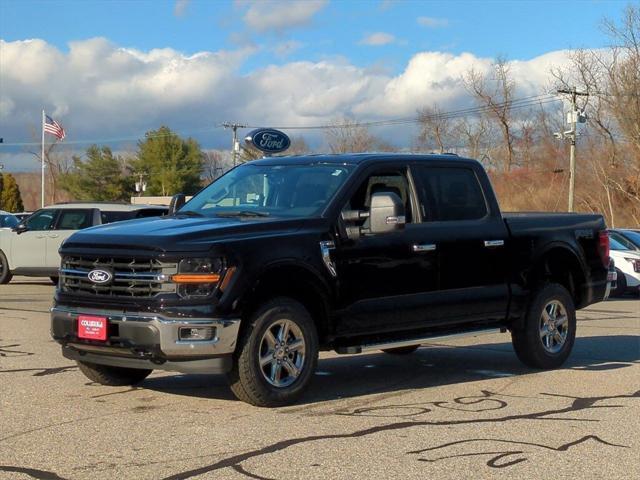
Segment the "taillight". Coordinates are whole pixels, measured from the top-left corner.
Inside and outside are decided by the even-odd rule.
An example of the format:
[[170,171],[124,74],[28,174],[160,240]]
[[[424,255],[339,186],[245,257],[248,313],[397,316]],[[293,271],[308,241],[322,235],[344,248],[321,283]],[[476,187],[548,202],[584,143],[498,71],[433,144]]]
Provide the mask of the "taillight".
[[610,259],[610,244],[609,235],[607,231],[599,231],[599,251],[603,265],[608,268]]

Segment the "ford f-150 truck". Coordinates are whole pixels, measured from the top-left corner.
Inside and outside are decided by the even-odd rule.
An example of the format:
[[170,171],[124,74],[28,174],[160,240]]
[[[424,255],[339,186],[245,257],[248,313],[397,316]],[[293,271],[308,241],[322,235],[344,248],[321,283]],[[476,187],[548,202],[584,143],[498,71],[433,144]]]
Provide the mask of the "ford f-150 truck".
[[183,372],[226,373],[235,396],[257,406],[276,406],[294,402],[312,380],[320,349],[349,354],[378,349],[391,354],[409,354],[430,338],[492,330],[510,331],[517,358],[534,369],[559,368],[571,353],[576,333],[576,310],[605,299],[608,294],[609,239],[603,217],[593,214],[501,213],[486,172],[477,161],[450,155],[348,154],[266,158],[237,166],[186,202],[178,194],[168,216],[122,222],[78,231],[62,245],[60,276],[51,316],[51,331],[66,358],[73,359],[88,378],[105,385],[127,385],[141,382],[155,369]]

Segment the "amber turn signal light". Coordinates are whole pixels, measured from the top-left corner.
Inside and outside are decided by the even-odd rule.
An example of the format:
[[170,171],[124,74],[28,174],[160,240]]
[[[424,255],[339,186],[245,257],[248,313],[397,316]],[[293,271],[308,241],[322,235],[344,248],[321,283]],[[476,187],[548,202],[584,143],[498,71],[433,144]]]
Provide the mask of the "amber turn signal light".
[[217,283],[220,279],[220,274],[177,274],[170,277],[174,283],[188,284],[203,283]]

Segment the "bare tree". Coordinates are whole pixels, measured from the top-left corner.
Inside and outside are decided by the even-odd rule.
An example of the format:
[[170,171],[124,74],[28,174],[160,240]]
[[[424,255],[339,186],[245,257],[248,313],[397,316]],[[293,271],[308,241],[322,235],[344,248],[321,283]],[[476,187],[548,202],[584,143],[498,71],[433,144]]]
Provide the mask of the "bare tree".
[[325,130],[325,138],[328,144],[331,153],[354,153],[372,151],[395,151],[394,147],[372,135],[367,127],[360,125],[358,122],[348,118],[343,118],[334,121],[331,127]]
[[488,141],[491,135],[491,129],[489,124],[485,117],[481,117],[477,119],[472,120],[467,117],[463,117],[454,124],[453,133],[462,143],[466,149],[469,156],[475,159],[479,159],[487,153],[488,147]]
[[486,107],[487,116],[496,122],[500,128],[502,134],[505,153],[503,161],[503,171],[509,172],[514,164],[514,138],[511,114],[511,109],[515,88],[515,83],[511,77],[508,62],[499,56],[493,64],[491,72],[486,75],[472,68],[464,78],[464,84],[467,89],[481,106]]
[[435,144],[440,154],[449,150],[452,134],[453,127],[451,119],[445,115],[437,104],[430,107],[425,107],[418,111],[418,117],[420,124],[420,131],[418,137],[418,143],[432,149]]
[[221,176],[225,169],[224,166],[223,156],[221,152],[214,150],[203,151],[203,177],[206,182],[209,183]]

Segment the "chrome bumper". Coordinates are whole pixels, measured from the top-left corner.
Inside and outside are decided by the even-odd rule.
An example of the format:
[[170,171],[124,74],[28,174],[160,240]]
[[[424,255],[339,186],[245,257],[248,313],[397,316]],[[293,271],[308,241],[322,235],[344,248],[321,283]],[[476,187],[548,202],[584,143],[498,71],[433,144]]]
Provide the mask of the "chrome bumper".
[[[134,366],[130,363],[151,362],[145,367],[188,372],[194,371],[188,364],[194,367],[199,364],[203,367],[196,370],[217,373],[205,367],[218,357],[226,356],[230,358],[235,350],[241,319],[192,318],[173,318],[160,315],[139,313],[133,314],[109,310],[84,308],[80,311],[73,308],[57,306],[51,309],[51,333],[54,339],[63,345],[66,357],[77,359],[79,355],[83,361],[119,366],[129,366],[133,368],[146,368]],[[117,332],[109,337],[108,341],[104,344],[83,341],[77,338],[77,319],[79,314],[107,317],[110,332]],[[179,329],[187,327],[196,328],[209,327],[214,329],[213,339],[208,340],[180,340]]]

